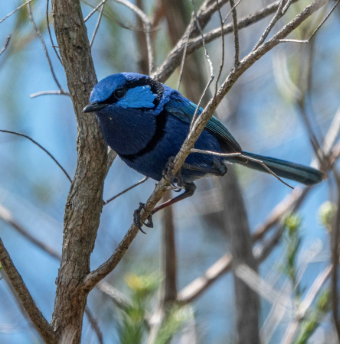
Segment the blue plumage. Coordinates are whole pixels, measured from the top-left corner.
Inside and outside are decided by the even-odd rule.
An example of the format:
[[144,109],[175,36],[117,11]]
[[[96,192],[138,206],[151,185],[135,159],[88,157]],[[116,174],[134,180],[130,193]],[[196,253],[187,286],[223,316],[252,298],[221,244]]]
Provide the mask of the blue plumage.
[[[94,88],[90,97],[90,103],[83,112],[95,112],[98,118],[102,132],[107,143],[129,166],[141,173],[156,180],[161,180],[163,172],[170,157],[174,157],[180,149],[188,133],[191,120],[197,106],[184,97],[177,91],[152,79],[148,76],[135,73],[122,73],[109,76],[98,83]],[[194,148],[222,153],[242,152],[245,156],[262,160],[265,164],[277,174],[282,177],[295,180],[308,185],[320,182],[322,178],[322,173],[312,168],[277,159],[266,157],[244,152],[236,140],[227,129],[216,117],[212,117],[196,143]],[[210,155],[194,153],[189,155],[181,171],[181,182],[186,190],[185,197],[194,192],[194,186],[193,181],[207,175],[222,175],[226,173],[225,162],[239,163],[251,168],[266,172],[264,168],[257,163],[236,157],[227,159]],[[182,195],[175,200],[183,199]],[[201,107],[197,113],[201,114]]]

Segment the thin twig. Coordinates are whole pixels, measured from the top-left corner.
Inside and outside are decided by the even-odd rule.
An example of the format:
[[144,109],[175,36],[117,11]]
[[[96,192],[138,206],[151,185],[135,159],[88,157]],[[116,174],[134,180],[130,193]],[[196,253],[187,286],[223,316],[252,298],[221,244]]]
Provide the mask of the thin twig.
[[186,37],[184,49],[183,54],[183,56],[181,61],[180,72],[177,86],[177,90],[179,90],[182,78],[184,67],[186,56],[188,43],[190,38],[190,32],[188,32]]
[[[305,8],[276,34],[272,39],[262,45],[254,52],[249,54],[241,60],[238,68],[233,68],[219,89],[217,94],[207,105],[195,122],[188,136],[174,160],[172,174],[176,175],[183,164],[201,133],[212,116],[217,107],[241,75],[247,70],[259,59],[279,44],[279,40],[284,38],[320,8],[326,4],[327,0],[315,0]],[[100,266],[85,277],[83,281],[82,289],[89,291],[100,281],[115,268],[122,258],[139,231],[138,225],[133,223],[111,257]],[[170,185],[170,180],[164,176],[160,181],[146,203],[143,210],[140,213],[140,220],[145,222],[156,205],[160,200]]]
[[27,135],[20,133],[12,131],[4,130],[0,129],[0,132],[7,133],[19,136],[26,138],[36,145],[41,149],[47,154],[49,155],[51,159],[55,162],[64,173],[70,182],[72,183],[72,180],[66,171],[51,153],[37,142]]
[[[265,40],[269,34],[271,30],[277,22],[283,15],[288,9],[288,7],[286,6],[287,8],[284,8],[284,7],[286,0],[281,0],[277,10],[274,16],[266,28],[264,32],[258,41],[253,49],[253,51],[257,49]],[[289,3],[286,4],[288,5]]]
[[[183,50],[184,50],[187,38],[186,33],[182,38],[171,51],[166,59],[160,67],[153,73],[152,77],[157,80],[163,82],[168,78],[181,63]],[[277,1],[260,10],[255,13],[243,18],[239,20],[238,25],[239,30],[247,27],[265,18],[271,14],[275,13],[281,1]],[[202,46],[202,36],[197,36],[197,37],[190,39],[187,45],[187,55],[192,53],[198,49]],[[206,44],[211,42],[220,37],[220,27],[205,34],[205,38]],[[233,23],[223,26],[223,31],[224,35],[232,33],[234,27]]]
[[330,16],[337,6],[339,4],[340,0],[338,0],[331,10],[313,32],[310,37],[306,40],[285,39],[280,39],[280,43],[285,42],[299,43],[303,43],[305,44],[310,42],[310,41],[316,34],[322,26]]
[[197,27],[200,33],[202,40],[202,42],[206,59],[208,61],[210,68],[210,78],[200,98],[192,118],[190,126],[190,130],[191,132],[194,123],[195,123],[198,112],[200,110],[200,106],[205,95],[212,82],[214,79],[214,72],[213,65],[207,50],[204,34],[198,19],[197,12],[193,0],[191,0],[192,5],[195,19]]
[[102,17],[105,4],[106,1],[104,1],[100,10],[98,18],[94,32],[90,42],[90,47],[92,47],[95,37],[99,28]]
[[[225,254],[207,270],[203,276],[197,278],[178,293],[178,302],[183,303],[187,303],[192,301],[202,294],[205,290],[221,276],[230,270],[232,261],[232,258],[230,254]],[[268,231],[271,228],[286,214],[288,210],[293,208],[293,206],[301,205],[302,200],[305,198],[311,187],[306,187],[302,188],[298,187],[279,204],[275,207],[265,222],[256,228],[252,236],[253,241],[254,243],[261,239]],[[261,249],[257,250],[256,259],[260,262],[264,260],[272,251],[276,245],[278,243],[282,233],[280,228],[271,238],[268,242],[264,243]],[[324,150],[327,146],[328,157],[332,154],[331,152],[334,142],[333,138],[338,136],[333,130],[334,126],[332,122],[324,143]],[[337,158],[340,156],[340,149],[334,146],[334,152]],[[331,168],[326,158],[323,162],[327,168]],[[320,166],[322,170],[324,170],[323,166]],[[338,127],[338,134],[340,130]]]
[[33,1],[34,0],[28,0],[28,1],[18,7],[13,11],[6,16],[2,19],[0,20],[0,24],[9,17],[17,11],[26,5]]
[[131,9],[133,11],[140,17],[144,24],[148,54],[149,70],[149,74],[153,73],[154,71],[154,60],[152,47],[151,34],[152,24],[150,20],[146,14],[140,9],[136,6],[128,1],[124,0],[116,0],[116,2],[120,3]]
[[53,38],[51,32],[49,20],[49,0],[47,0],[46,9],[46,17],[47,27],[51,43],[52,46],[58,59],[62,65],[62,63],[61,58],[56,48],[58,47],[54,44]]
[[0,57],[2,54],[7,48],[9,44],[11,37],[11,35],[9,35],[6,39],[5,43],[3,47],[0,52]]
[[100,2],[89,14],[84,20],[85,23],[99,8],[108,0],[104,0]]
[[53,66],[48,53],[44,40],[41,33],[34,20],[29,2],[27,5],[29,17],[33,27],[42,44],[45,53],[46,59],[47,57],[48,62],[53,78],[59,89],[62,94],[66,93],[61,86],[58,80],[54,71]]
[[67,92],[63,90],[59,90],[61,91],[43,91],[35,93],[30,95],[31,98],[33,98],[45,95],[60,95],[69,96],[71,95]]
[[145,177],[139,181],[123,191],[114,196],[108,200],[104,202],[104,206],[105,205],[109,203],[120,196],[124,194],[132,189],[148,180],[148,177]]
[[247,156],[242,153],[220,153],[211,151],[195,149],[191,149],[190,152],[192,153],[196,153],[212,155],[222,157],[228,158],[233,157],[238,157],[243,159],[246,161],[252,161],[257,163],[263,167],[265,169],[272,175],[278,179],[281,182],[292,189],[294,189],[294,188],[284,181],[274,172],[266,165],[264,163],[262,160],[257,159]]
[[238,29],[237,12],[234,0],[228,0],[230,1],[230,5],[232,9],[232,13],[234,29],[233,28],[234,34],[234,42],[235,50],[234,65],[236,69],[239,64],[239,54],[240,56],[239,47],[239,38]]
[[[216,96],[218,89],[218,84],[221,77],[224,65],[225,55],[225,41],[223,33],[223,27],[224,23],[223,21],[220,6],[218,10],[219,20],[220,18],[221,36],[222,44],[221,63],[220,65],[219,72],[215,85],[215,96]],[[239,2],[243,0],[239,0],[238,4]],[[218,0],[215,1],[218,3]],[[226,20],[227,16],[225,19]]]
[[36,305],[21,276],[17,270],[0,237],[0,262],[9,279],[22,303],[23,306],[33,323],[35,327],[46,343],[53,343],[57,344],[58,340],[56,335],[50,325],[44,317],[39,309]]

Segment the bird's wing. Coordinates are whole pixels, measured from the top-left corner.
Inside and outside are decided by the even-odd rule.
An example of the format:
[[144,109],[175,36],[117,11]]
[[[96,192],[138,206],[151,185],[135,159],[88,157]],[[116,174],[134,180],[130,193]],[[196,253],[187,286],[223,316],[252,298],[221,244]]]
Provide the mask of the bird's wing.
[[[178,99],[170,99],[165,106],[165,110],[172,114],[184,122],[190,123],[197,107],[198,106],[182,96],[176,98]],[[206,129],[219,139],[225,144],[228,151],[242,152],[242,149],[237,141],[223,124],[220,120],[213,116],[206,125]],[[201,107],[198,112],[198,116],[203,110]]]

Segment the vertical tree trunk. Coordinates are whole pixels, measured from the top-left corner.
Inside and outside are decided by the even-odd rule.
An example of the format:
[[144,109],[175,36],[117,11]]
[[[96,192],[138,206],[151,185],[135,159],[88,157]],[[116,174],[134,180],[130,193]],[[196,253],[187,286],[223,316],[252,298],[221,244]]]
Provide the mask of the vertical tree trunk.
[[90,255],[93,249],[101,214],[103,185],[106,171],[107,149],[94,114],[84,115],[81,111],[88,102],[90,91],[97,82],[85,25],[83,18],[79,0],[52,0],[52,7],[55,31],[63,64],[66,74],[68,87],[72,100],[78,126],[77,150],[78,158],[76,171],[67,200],[64,217],[64,232],[62,258],[57,280],[56,281],[57,287],[55,303],[52,321],[52,326],[59,336],[63,338],[67,337],[69,342],[80,343],[83,316],[86,303],[87,293],[80,288],[83,278],[90,270]]

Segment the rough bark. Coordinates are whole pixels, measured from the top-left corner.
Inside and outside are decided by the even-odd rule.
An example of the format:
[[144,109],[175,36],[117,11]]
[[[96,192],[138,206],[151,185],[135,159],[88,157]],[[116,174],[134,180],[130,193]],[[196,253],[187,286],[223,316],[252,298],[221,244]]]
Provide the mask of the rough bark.
[[81,111],[88,102],[90,93],[97,80],[91,55],[91,51],[79,1],[75,0],[52,0],[52,9],[55,31],[62,61],[66,73],[68,87],[72,100],[78,126],[77,148],[78,158],[76,171],[66,203],[64,218],[64,230],[62,260],[56,282],[57,286],[55,304],[52,321],[52,326],[60,338],[70,338],[72,343],[80,343],[83,318],[88,291],[80,288],[83,279],[90,271],[90,255],[93,249],[101,214],[103,186],[106,173],[107,149],[96,119],[93,114],[85,115]]

